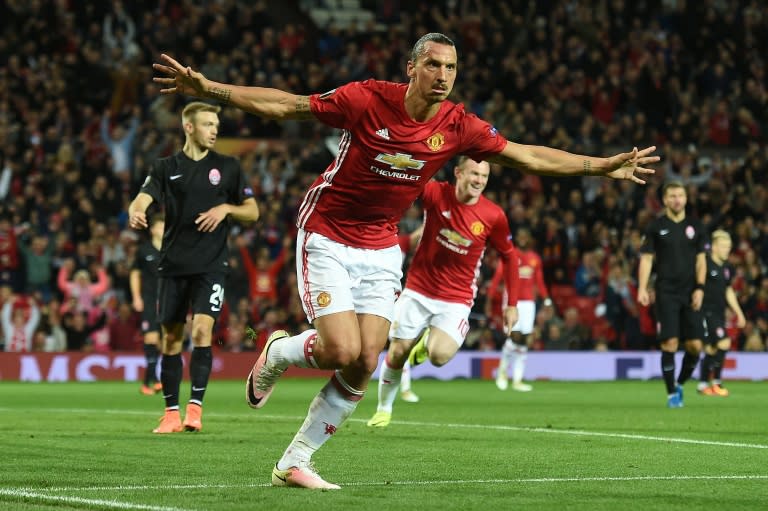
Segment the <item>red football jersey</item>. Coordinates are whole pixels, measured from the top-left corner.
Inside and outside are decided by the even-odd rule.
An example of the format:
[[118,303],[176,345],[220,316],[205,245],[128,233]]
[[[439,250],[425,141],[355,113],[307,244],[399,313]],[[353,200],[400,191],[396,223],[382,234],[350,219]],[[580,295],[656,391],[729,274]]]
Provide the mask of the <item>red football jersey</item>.
[[403,213],[419,195],[430,178],[454,156],[464,154],[479,162],[502,151],[507,141],[490,124],[465,111],[463,105],[444,100],[438,113],[427,122],[416,122],[405,111],[404,100],[407,84],[369,80],[361,82],[353,82],[328,92],[310,97],[311,111],[321,122],[343,130],[337,157],[310,187],[299,210],[297,226],[311,232],[316,232],[345,245],[361,248],[376,249],[397,245],[397,225]]
[[506,283],[509,294],[508,303],[515,306],[517,302],[517,252],[511,241],[507,217],[501,208],[483,196],[473,205],[462,204],[456,199],[454,184],[433,182],[427,184],[422,196],[425,217],[423,234],[409,269],[405,287],[431,298],[472,306],[477,290],[476,281],[487,242],[499,252],[508,269]]
[[[532,301],[536,299],[536,290],[540,298],[545,299],[550,297],[544,280],[542,262],[540,256],[532,250],[524,250],[517,248],[519,256],[519,280],[517,284],[518,290],[517,296],[518,300]],[[506,278],[506,274],[501,274],[505,271],[503,264],[499,264],[492,280],[491,285],[491,289],[497,289],[502,278]]]

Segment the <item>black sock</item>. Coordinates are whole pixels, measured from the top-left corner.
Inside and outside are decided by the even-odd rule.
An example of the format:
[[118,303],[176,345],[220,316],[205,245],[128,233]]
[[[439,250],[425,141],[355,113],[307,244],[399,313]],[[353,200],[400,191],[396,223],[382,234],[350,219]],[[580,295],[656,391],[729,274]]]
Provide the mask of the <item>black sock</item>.
[[685,383],[691,376],[698,363],[699,359],[699,354],[694,355],[686,351],[683,358],[682,365],[678,378],[677,382],[681,385]]
[[714,356],[714,362],[712,366],[713,375],[713,379],[720,382],[721,378],[722,371],[725,359],[727,352],[727,350],[718,349]]
[[166,405],[166,408],[173,408],[178,409],[179,399],[179,391],[183,373],[182,354],[170,355],[164,354],[161,360],[161,381],[163,388],[163,393]]
[[672,394],[675,393],[675,387],[676,387],[674,378],[675,372],[675,353],[673,352],[662,351],[661,356],[661,364],[662,374],[668,394]]
[[714,367],[714,357],[708,353],[706,353],[701,362],[700,367],[700,381],[704,383],[708,383],[711,379],[711,373]]
[[156,381],[156,371],[159,355],[159,351],[157,345],[151,344],[144,344],[144,351],[146,362],[146,368],[144,378],[144,384],[149,386]]
[[212,365],[212,356],[211,347],[197,347],[193,349],[191,357],[190,369],[191,391],[190,401],[198,404],[202,404],[203,397],[207,386]]

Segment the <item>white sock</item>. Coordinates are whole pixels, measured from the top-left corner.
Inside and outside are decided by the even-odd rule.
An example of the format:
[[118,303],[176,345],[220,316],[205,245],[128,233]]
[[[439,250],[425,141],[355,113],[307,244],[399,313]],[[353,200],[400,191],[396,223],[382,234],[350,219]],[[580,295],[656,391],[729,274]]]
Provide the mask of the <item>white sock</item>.
[[400,381],[400,391],[404,393],[411,390],[411,374],[410,365],[407,359],[403,367],[401,376]]
[[365,392],[353,388],[346,383],[337,371],[315,397],[310,405],[308,413],[303,424],[277,464],[278,469],[285,470],[293,466],[299,466],[309,461],[314,453],[334,434],[345,420],[353,413]]
[[515,345],[510,338],[507,338],[502,348],[502,350],[498,369],[497,370],[497,378],[501,375],[506,376],[510,362],[513,356],[514,350]]
[[521,383],[522,381],[526,364],[528,348],[526,345],[515,344],[513,367],[513,383]]
[[276,341],[271,347],[268,355],[271,362],[279,366],[287,367],[293,365],[300,367],[318,367],[313,355],[314,346],[318,339],[316,330],[310,329],[294,336]]
[[393,406],[400,384],[403,371],[402,369],[394,369],[389,366],[385,357],[379,377],[378,390],[378,401],[377,412],[392,412]]

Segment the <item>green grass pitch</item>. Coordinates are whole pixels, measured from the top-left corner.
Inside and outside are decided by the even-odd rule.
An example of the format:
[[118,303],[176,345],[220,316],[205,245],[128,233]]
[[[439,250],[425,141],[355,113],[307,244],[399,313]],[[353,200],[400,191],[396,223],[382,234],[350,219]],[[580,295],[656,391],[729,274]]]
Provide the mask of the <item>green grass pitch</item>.
[[[320,380],[281,379],[268,405],[259,412],[246,407],[242,382],[212,381],[206,396],[201,434],[152,435],[163,407],[161,396],[140,396],[137,384],[123,382],[38,384],[0,382],[0,510],[142,510],[165,511],[252,510],[556,510],[768,510],[768,401],[765,383],[729,382],[730,398],[697,396],[694,382],[687,383],[684,409],[667,410],[662,382],[629,381],[592,383],[536,382],[533,393],[499,392],[491,381],[416,381],[413,388],[423,400],[415,405],[397,400],[391,426],[373,430],[364,424],[376,409],[375,383],[352,417],[313,458],[321,476],[342,486],[341,491],[321,492],[269,486],[271,469],[302,422],[311,398],[324,383]],[[189,383],[183,383],[181,396],[188,397]]]

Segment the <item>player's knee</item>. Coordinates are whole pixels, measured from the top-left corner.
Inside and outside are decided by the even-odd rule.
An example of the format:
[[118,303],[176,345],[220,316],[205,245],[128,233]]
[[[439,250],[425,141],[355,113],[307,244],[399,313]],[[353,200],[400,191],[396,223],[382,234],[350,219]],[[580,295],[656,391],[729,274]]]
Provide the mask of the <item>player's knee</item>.
[[210,346],[211,342],[211,338],[212,332],[206,326],[202,325],[193,325],[191,335],[191,339],[194,347],[201,347]]
[[456,352],[456,350],[451,348],[438,348],[429,350],[429,360],[434,366],[439,367],[444,365],[452,359]]
[[406,361],[413,343],[403,342],[398,341],[398,342],[392,341],[387,353],[387,360],[390,367],[397,369],[402,368]]
[[345,367],[356,361],[360,356],[360,345],[349,342],[324,342],[322,349],[323,349],[322,356],[326,361],[330,362],[336,367]]

